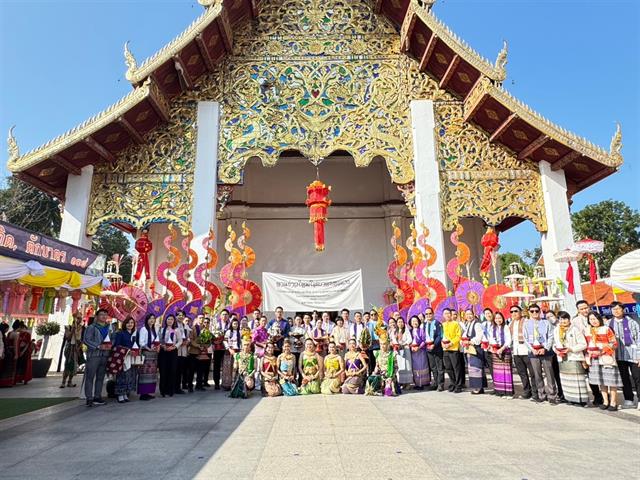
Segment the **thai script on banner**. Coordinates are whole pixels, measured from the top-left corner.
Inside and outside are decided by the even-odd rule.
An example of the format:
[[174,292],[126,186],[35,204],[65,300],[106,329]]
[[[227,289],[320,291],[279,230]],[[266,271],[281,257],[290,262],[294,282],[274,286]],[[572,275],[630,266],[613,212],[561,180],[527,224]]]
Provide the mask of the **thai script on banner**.
[[0,221],[0,255],[25,260],[34,260],[44,265],[85,273],[98,258],[98,254],[88,250],[42,235],[31,232],[5,222]]
[[310,311],[316,309],[328,310],[332,311],[344,308],[355,309],[363,309],[363,303],[362,274],[361,270],[321,275],[293,275],[265,272],[263,274],[264,310],[273,311],[277,306],[281,306],[287,311]]

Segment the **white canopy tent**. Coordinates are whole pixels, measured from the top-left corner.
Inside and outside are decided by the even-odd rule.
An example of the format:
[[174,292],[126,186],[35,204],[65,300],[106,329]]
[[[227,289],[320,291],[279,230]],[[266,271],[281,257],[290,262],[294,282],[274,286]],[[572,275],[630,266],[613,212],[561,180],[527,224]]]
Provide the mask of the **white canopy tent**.
[[625,291],[633,293],[640,293],[640,248],[622,256],[615,260],[611,266],[609,278],[603,279],[607,284],[612,286],[616,295]]

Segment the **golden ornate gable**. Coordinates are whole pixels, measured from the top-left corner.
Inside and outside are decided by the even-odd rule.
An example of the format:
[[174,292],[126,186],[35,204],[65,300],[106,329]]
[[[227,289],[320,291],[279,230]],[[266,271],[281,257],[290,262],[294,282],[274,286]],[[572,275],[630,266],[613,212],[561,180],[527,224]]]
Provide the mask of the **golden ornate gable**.
[[368,0],[269,0],[262,3],[258,20],[235,33],[232,51],[214,72],[201,78],[194,89],[173,99],[169,123],[147,135],[145,145],[133,145],[118,155],[116,163],[95,168],[88,233],[92,233],[104,222],[127,222],[137,228],[154,221],[172,221],[186,229],[190,223],[196,136],[196,101],[213,100],[221,102],[221,126],[218,180],[230,184],[239,182],[246,162],[253,157],[260,158],[264,166],[274,166],[283,150],[297,150],[315,164],[339,149],[351,153],[357,166],[367,166],[377,155],[384,158],[393,181],[400,186],[410,210],[414,199],[412,184],[414,177],[410,103],[411,99],[430,99],[436,101],[440,167],[443,197],[445,228],[452,229],[459,217],[477,216],[494,226],[510,215],[531,220],[539,230],[546,230],[539,174],[533,162],[521,162],[503,147],[490,143],[486,134],[462,120],[463,106],[425,74],[418,71],[418,63],[400,52],[399,33],[382,17],[374,14]]

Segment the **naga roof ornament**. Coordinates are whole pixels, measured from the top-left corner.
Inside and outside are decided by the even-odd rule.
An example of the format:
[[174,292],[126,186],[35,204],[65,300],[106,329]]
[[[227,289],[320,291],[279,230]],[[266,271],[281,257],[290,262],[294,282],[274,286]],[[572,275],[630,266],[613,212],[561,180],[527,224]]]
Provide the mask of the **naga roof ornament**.
[[506,40],[503,41],[503,46],[498,55],[496,59],[494,67],[498,73],[498,77],[497,80],[501,82],[506,79],[506,65],[508,62],[508,45]]
[[13,162],[19,158],[20,154],[18,145],[15,137],[12,131],[15,129],[15,125],[9,129],[8,134],[7,140],[9,157],[8,160],[9,162]]
[[622,157],[621,150],[622,146],[622,142],[621,123],[617,122],[616,130],[612,138],[610,145],[610,150],[609,152],[610,156],[621,161],[622,161]]
[[125,65],[127,66],[127,70],[125,76],[128,81],[131,81],[137,69],[137,62],[135,58],[131,52],[129,48],[129,41],[126,41],[124,45],[123,51],[125,60]]

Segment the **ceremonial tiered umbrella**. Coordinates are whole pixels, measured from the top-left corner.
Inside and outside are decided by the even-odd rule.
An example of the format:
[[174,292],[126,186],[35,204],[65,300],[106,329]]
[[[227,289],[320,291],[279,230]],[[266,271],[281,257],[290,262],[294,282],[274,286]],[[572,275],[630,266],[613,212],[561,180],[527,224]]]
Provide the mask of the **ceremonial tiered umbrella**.
[[566,275],[566,279],[568,286],[568,291],[570,295],[575,295],[575,287],[573,277],[573,269],[572,262],[577,261],[580,257],[580,253],[574,251],[570,249],[565,249],[554,254],[553,258],[556,262],[561,263],[567,263],[568,265]]
[[589,272],[590,280],[597,306],[597,296],[595,293],[595,285],[597,280],[597,276],[595,260],[593,256],[595,254],[603,252],[604,248],[604,242],[587,238],[574,243],[570,248],[571,251],[587,256],[589,264]]
[[516,290],[503,294],[502,297],[506,299],[515,299],[519,302],[525,299],[530,299],[535,297],[535,295]]
[[460,284],[456,290],[455,295],[458,306],[460,310],[464,310],[471,309],[475,315],[479,316],[482,309],[482,296],[485,290],[483,285],[478,282],[469,280]]
[[511,298],[505,298],[504,295],[513,291],[511,288],[503,284],[495,284],[486,288],[482,296],[482,304],[484,308],[489,308],[495,312],[500,311],[506,319],[509,317],[509,313],[511,306],[518,304],[518,300]]

